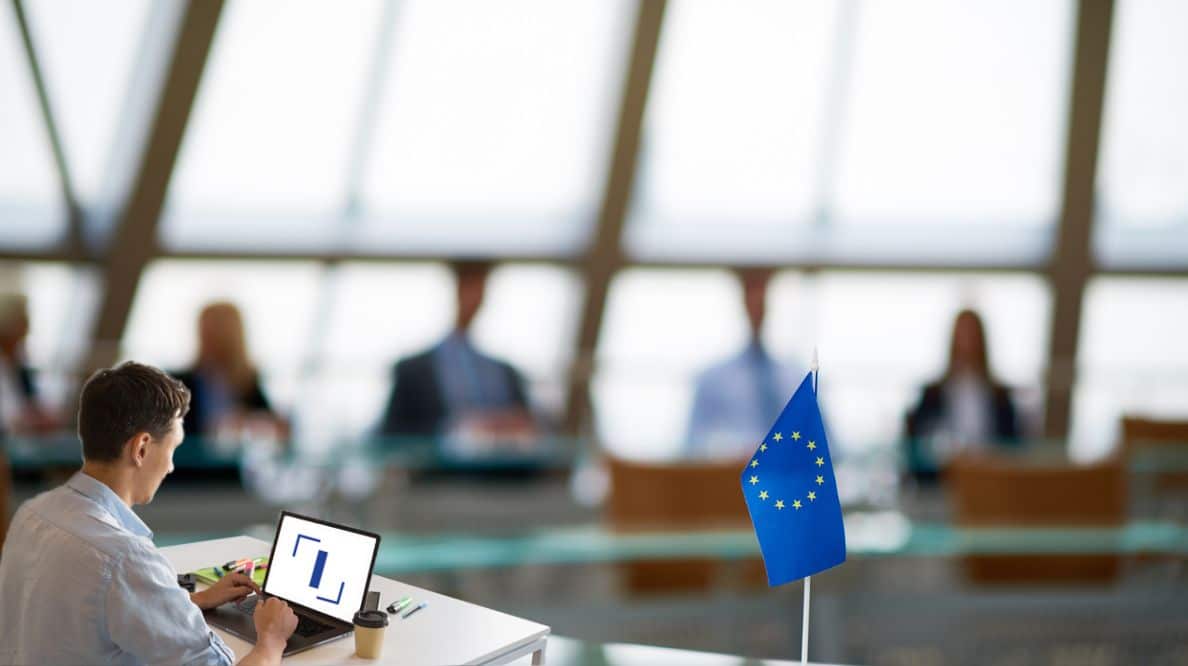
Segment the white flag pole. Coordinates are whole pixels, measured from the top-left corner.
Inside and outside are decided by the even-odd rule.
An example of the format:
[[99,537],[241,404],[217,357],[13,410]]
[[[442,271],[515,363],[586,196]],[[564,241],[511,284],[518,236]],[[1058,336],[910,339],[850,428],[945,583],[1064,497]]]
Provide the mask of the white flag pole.
[[808,665],[807,656],[808,646],[809,616],[811,589],[811,576],[805,576],[804,581],[803,606],[802,629],[801,656],[801,665],[804,666]]
[[[801,666],[805,666],[809,663],[807,659],[811,590],[811,576],[805,576],[804,581],[802,621],[801,660]],[[814,347],[811,366],[811,370],[813,377],[813,388],[815,394],[817,390],[818,372],[819,365],[818,356],[818,349]]]

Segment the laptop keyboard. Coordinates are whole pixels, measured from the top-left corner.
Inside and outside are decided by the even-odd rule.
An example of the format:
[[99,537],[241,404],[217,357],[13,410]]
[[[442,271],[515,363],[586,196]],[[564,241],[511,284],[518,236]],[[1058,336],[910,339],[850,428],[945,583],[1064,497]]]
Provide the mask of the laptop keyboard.
[[[296,613],[298,618],[298,624],[293,634],[304,637],[308,637],[316,635],[333,627],[311,618],[305,616],[300,613]],[[249,615],[254,615],[260,598],[254,596],[243,601],[240,608]]]

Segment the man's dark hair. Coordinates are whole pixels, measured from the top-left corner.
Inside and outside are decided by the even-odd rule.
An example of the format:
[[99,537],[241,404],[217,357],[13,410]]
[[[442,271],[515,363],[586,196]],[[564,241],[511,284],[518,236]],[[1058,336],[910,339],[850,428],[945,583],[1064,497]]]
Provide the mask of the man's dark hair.
[[82,442],[84,458],[89,461],[113,461],[119,458],[125,443],[138,433],[146,432],[155,439],[163,438],[169,432],[174,418],[184,416],[189,409],[190,392],[182,383],[156,368],[130,361],[113,368],[99,370],[89,378],[82,389],[78,417],[78,432]]

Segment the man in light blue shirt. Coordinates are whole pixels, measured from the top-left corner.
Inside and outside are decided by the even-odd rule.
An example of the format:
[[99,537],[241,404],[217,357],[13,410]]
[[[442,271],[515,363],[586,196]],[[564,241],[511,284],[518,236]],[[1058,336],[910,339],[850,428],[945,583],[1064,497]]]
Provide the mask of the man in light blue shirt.
[[761,342],[760,335],[766,311],[765,302],[771,270],[752,268],[739,272],[751,336],[747,346],[734,357],[707,369],[698,376],[687,437],[687,454],[695,458],[723,459],[744,458],[752,452],[776,419],[799,379],[791,367],[772,358]]
[[[172,457],[183,438],[181,420],[189,406],[189,392],[182,384],[157,369],[131,362],[97,373],[85,384],[80,398],[79,427],[85,464],[66,484],[26,502],[15,514],[0,560],[0,664],[161,664],[230,665],[235,657],[230,649],[205,623],[201,610],[242,598],[259,587],[243,574],[230,574],[208,589],[191,595],[177,585],[176,571],[152,543],[152,533],[131,508],[151,501],[165,476],[173,470]],[[281,599],[269,599],[254,614],[260,641],[240,664],[278,664],[287,639],[296,627],[296,617]]]

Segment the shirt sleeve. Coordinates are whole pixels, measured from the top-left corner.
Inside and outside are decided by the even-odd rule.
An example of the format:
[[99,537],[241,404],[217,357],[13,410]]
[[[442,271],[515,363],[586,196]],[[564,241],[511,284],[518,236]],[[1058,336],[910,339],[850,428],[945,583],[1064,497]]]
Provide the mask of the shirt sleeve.
[[135,545],[113,570],[106,599],[106,618],[109,637],[121,649],[136,657],[145,664],[182,664],[188,666],[230,666],[234,661],[234,653],[207,625],[200,609],[191,601],[187,592],[177,585],[175,570],[154,547],[146,543]]

